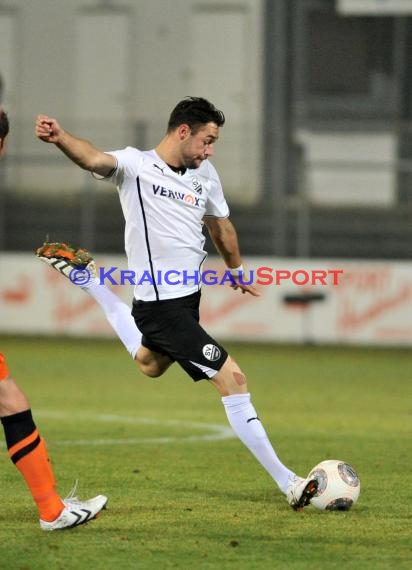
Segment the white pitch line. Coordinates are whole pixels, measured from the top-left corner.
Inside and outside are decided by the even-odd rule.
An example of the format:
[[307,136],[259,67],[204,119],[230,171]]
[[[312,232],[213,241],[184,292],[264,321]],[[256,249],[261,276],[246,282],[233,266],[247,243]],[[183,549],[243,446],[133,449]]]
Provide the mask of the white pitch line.
[[[85,412],[80,413],[72,412],[37,410],[35,416],[40,417],[62,420],[84,419],[105,423],[116,423],[134,425],[145,425],[164,426],[167,428],[176,427],[185,428],[189,435],[180,436],[148,437],[114,438],[59,440],[48,439],[49,444],[65,446],[102,446],[148,444],[159,444],[182,443],[208,441],[217,441],[235,438],[234,433],[230,427],[218,424],[202,422],[195,422],[180,420],[167,420],[148,418],[133,417],[109,414],[100,414]],[[208,433],[199,434],[197,435],[192,432],[197,430],[201,430]]]

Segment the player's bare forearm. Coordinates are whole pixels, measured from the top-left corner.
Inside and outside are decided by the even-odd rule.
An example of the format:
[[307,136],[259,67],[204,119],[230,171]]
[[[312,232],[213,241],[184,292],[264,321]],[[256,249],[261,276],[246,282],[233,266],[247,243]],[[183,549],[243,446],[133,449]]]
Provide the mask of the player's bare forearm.
[[114,157],[103,152],[96,148],[88,141],[75,136],[62,128],[56,119],[43,115],[39,115],[36,120],[35,132],[37,137],[44,142],[55,144],[66,156],[81,168],[91,171],[103,176],[107,176],[116,166],[116,161]]
[[115,168],[116,164],[114,157],[106,154],[96,148],[87,140],[75,137],[66,131],[63,131],[62,135],[56,145],[68,158],[83,169],[94,172],[105,177]]
[[204,221],[210,236],[217,250],[229,268],[239,267],[241,264],[241,259],[237,234],[236,230],[229,218],[222,218],[206,217]]
[[[204,222],[209,232],[211,238],[217,250],[225,262],[228,268],[238,268],[242,265],[236,229],[228,218],[221,218],[205,217]],[[231,287],[235,290],[241,290],[243,294],[248,293],[254,296],[260,296],[260,292],[251,284],[249,285],[243,284],[241,279],[237,276],[232,275],[235,282]]]

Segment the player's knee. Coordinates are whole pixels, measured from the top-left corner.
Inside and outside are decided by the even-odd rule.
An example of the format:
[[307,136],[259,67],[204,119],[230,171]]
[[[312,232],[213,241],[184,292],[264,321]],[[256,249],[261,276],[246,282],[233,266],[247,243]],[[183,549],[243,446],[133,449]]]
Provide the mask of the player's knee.
[[159,378],[163,373],[163,371],[158,369],[154,369],[153,367],[144,367],[146,368],[141,368],[141,370],[147,377],[152,378]]
[[142,373],[147,376],[151,378],[156,378],[160,377],[163,373],[165,371],[161,369],[157,364],[157,363],[152,362],[148,363],[142,362],[137,359],[136,358],[136,363]]
[[228,379],[226,378],[219,378],[213,377],[210,381],[215,387],[217,389],[221,396],[227,396],[247,393],[248,390],[246,381],[240,383],[233,378]]
[[239,387],[243,391],[247,386],[247,379],[245,374],[240,368],[236,362],[233,357],[229,357],[227,364],[230,371],[230,374],[229,378],[231,383]]
[[168,369],[172,362],[167,356],[159,355],[154,356],[151,354],[142,353],[138,353],[136,356],[135,361],[141,372],[145,375],[151,378],[157,378],[161,376]]
[[247,393],[247,381],[246,376],[232,359],[228,359],[225,364],[216,376],[211,379],[211,383],[215,386],[221,395],[224,396]]
[[234,370],[232,373],[235,384],[241,388],[242,390],[247,389],[247,379],[245,374],[239,369],[240,370]]

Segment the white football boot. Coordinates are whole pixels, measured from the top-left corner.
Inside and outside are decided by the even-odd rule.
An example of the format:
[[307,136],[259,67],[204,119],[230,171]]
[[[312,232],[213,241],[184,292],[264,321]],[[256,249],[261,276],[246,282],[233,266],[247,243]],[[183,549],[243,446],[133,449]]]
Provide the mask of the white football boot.
[[49,531],[69,529],[86,523],[96,518],[101,511],[106,508],[108,498],[103,495],[99,495],[91,499],[83,501],[78,500],[76,497],[71,497],[63,500],[65,507],[59,516],[55,520],[51,522],[40,520],[40,526],[43,531]]

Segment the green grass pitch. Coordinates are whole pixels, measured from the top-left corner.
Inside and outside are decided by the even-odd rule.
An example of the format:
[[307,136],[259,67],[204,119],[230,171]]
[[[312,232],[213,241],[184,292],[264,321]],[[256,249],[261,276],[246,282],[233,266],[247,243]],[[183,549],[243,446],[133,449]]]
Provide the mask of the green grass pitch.
[[36,510],[20,476],[10,462],[2,442],[0,476],[0,568],[17,570],[72,569],[205,570],[342,569],[410,569],[412,561],[412,356],[409,350],[241,345],[229,345],[230,351],[246,373],[254,404],[282,461],[303,476],[322,459],[333,458],[348,460],[360,474],[362,488],[358,503],[350,512],[324,513],[310,507],[299,513],[292,511],[272,480],[237,439],[212,439],[228,432],[226,418],[217,392],[204,381],[195,385],[175,364],[165,376],[154,380],[143,377],[118,342],[0,337],[0,350],[6,354],[14,376],[29,396],[37,424],[47,443],[62,496],[69,491],[75,479],[79,478],[78,495],[83,498],[100,493],[109,495],[108,509],[93,523],[69,531],[46,534],[39,530]]

